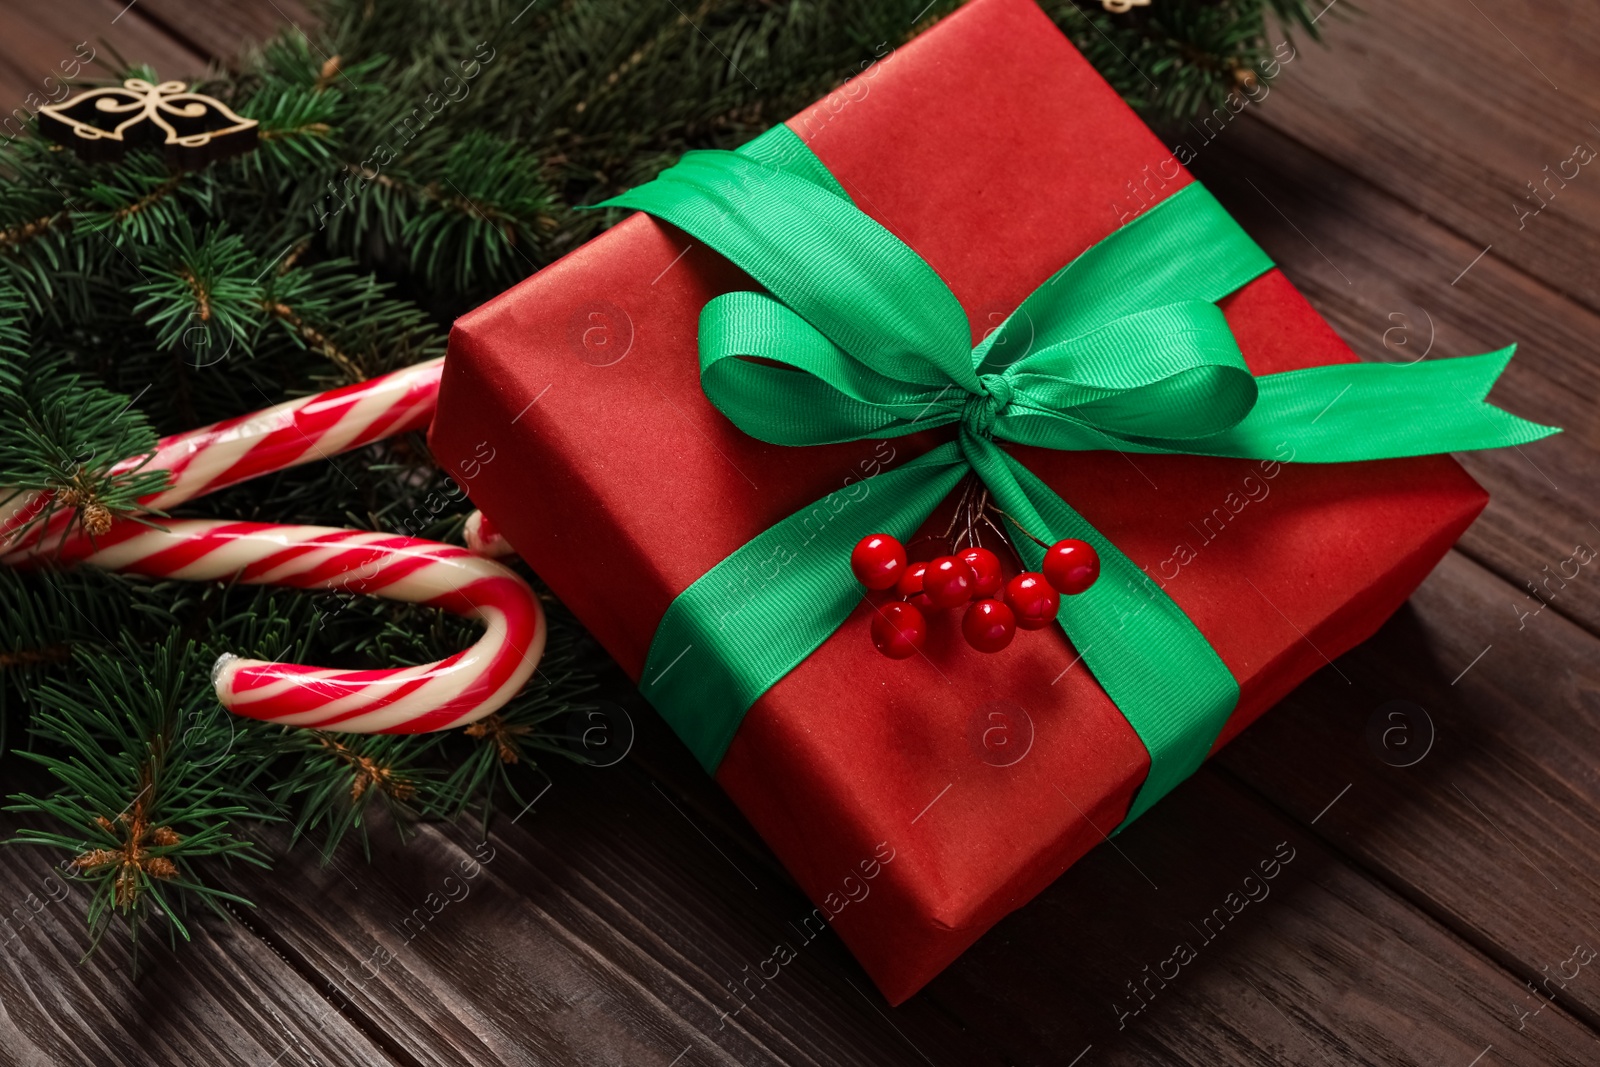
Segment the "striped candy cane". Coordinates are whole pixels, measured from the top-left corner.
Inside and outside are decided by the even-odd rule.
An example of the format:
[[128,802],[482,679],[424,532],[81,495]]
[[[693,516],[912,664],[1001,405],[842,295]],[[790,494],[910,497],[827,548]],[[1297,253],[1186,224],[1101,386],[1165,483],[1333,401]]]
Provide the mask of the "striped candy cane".
[[463,538],[469,548],[474,552],[485,557],[498,559],[515,554],[515,549],[510,543],[481,511],[472,511],[465,521],[463,529]]
[[[486,631],[472,647],[442,661],[401,669],[346,671],[222,656],[212,674],[219,700],[238,715],[341,732],[417,733],[463,725],[494,712],[519,691],[537,665],[546,640],[545,617],[533,591],[512,570],[464,549],[396,535],[319,527],[199,520],[171,520],[158,530],[125,518],[94,540],[79,531],[66,538],[57,558],[54,547],[71,520],[62,513],[6,554],[0,562],[21,566],[51,557],[141,575],[366,593],[431,606],[484,622]],[[164,510],[214,489],[426,426],[434,410],[441,361],[434,361],[161,441],[150,466],[172,472],[172,486],[139,502],[146,508]],[[0,520],[0,540],[38,513],[44,493],[13,503]]]
[[[112,466],[112,475],[139,467],[170,472],[171,486],[138,502],[143,510],[167,510],[206,493],[262,475],[330,457],[392,435],[425,428],[433,419],[443,359],[434,359],[363,382],[281,404],[247,415],[162,439],[151,459],[131,458]],[[0,562],[14,565],[32,556],[51,550],[71,521],[70,509],[58,511],[44,530],[0,557]],[[51,498],[47,492],[13,500],[0,515],[0,543],[38,514]]]

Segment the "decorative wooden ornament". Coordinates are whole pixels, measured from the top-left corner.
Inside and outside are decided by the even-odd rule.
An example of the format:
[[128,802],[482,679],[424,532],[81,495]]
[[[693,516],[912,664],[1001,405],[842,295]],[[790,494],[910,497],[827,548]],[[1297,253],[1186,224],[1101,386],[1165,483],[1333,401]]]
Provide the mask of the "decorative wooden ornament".
[[153,84],[140,78],[129,78],[122,87],[97,88],[59,104],[46,105],[39,110],[40,128],[53,141],[73,149],[89,162],[116,162],[131,148],[147,145],[161,145],[170,164],[185,168],[199,168],[223,158],[252,150],[258,143],[257,120],[243,118],[213,97],[187,91],[187,85],[179,80]]

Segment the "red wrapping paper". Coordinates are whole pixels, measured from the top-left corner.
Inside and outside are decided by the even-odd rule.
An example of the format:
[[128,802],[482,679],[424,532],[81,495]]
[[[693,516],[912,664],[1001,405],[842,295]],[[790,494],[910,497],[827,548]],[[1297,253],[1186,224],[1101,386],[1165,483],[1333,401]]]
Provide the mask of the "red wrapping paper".
[[[865,607],[750,710],[716,777],[818,907],[801,931],[833,925],[892,1003],[910,996],[1003,916],[1028,901],[1120,822],[1149,765],[1144,747],[1056,629],[1023,634],[1003,653],[984,657],[961,643],[958,615],[933,619],[926,660],[886,661],[871,648]],[[698,312],[710,297],[754,284],[730,263],[669,225],[636,215],[460,320],[452,334],[431,441],[437,456],[525,558],[636,680],[660,618],[675,595],[756,533],[846,483],[921,454],[939,435],[808,448],[771,447],[746,436],[708,403],[698,383]],[[970,314],[975,342],[1041,282],[1138,208],[1186,185],[1188,174],[1030,0],[976,0],[790,121],[863,209],[911,245],[939,272]],[[1486,503],[1486,493],[1447,456],[1323,466],[1194,457],[1013,450],[1020,458],[1157,580],[1204,632],[1240,684],[1241,697],[1220,746],[1312,673],[1374,632],[1414,589]],[[1354,359],[1352,352],[1276,270],[1221,302],[1247,361],[1256,375]]]

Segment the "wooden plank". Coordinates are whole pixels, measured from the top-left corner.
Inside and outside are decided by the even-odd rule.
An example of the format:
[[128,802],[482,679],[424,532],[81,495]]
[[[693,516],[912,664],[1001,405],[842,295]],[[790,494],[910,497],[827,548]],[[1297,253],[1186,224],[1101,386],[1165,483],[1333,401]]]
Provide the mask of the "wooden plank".
[[[387,1034],[421,1064],[667,1063],[869,1065],[944,1063],[999,1064],[998,1053],[962,1032],[928,1001],[890,1013],[832,933],[811,941],[748,1004],[728,988],[754,973],[779,941],[799,942],[791,925],[812,909],[788,881],[629,765],[611,768],[553,767],[553,788],[515,823],[503,818],[481,854],[462,830],[427,828],[406,848],[380,828],[370,867],[356,857],[322,869],[302,851],[270,877],[242,879],[238,887],[259,902],[257,926],[297,967],[337,985],[334,995],[370,1032]],[[696,789],[713,796],[716,787],[701,773]]]
[[[658,1062],[764,1063],[1066,1063],[1091,1044],[1098,1063],[1468,1062],[1492,1042],[1506,1064],[1592,1063],[1595,1037],[1554,1006],[1518,1044],[1499,1041],[1500,1004],[1516,995],[1520,982],[1213,771],[1208,770],[1108,848],[1098,849],[1031,905],[1008,919],[908,1006],[887,1010],[832,936],[815,943],[723,1031],[720,1016],[738,1003],[717,981],[737,978],[808,905],[742,844],[754,842],[701,821],[685,798],[658,793],[625,768],[556,770],[554,787],[532,812],[491,838],[492,858],[409,942],[396,927],[473,852],[464,839],[430,830],[408,850],[381,843],[371,868],[349,859],[329,870],[296,860],[269,883],[253,880],[273,942],[300,966],[331,976],[367,1029],[390,1035],[424,1063],[512,1062],[533,1048],[562,1063]],[[1121,1019],[1136,1003],[1124,984],[1169,956],[1187,921],[1201,922],[1268,859],[1283,840],[1296,852],[1269,890],[1274,898],[1207,943],[1192,935],[1201,957],[1151,1008]],[[702,775],[697,800],[721,803]]]
[[[1221,755],[1219,762],[1304,820],[1316,817],[1328,787],[1352,786],[1341,808],[1351,822],[1322,825],[1340,848],[1523,978],[1538,982],[1569,959],[1577,942],[1592,943],[1600,923],[1584,861],[1600,843],[1591,754],[1597,744],[1583,716],[1599,651],[1600,601],[1586,557],[1600,542],[1589,505],[1596,490],[1596,406],[1600,383],[1589,354],[1600,317],[1491,254],[1457,278],[1480,249],[1344,169],[1247,117],[1206,149],[1195,169],[1358,351],[1369,358],[1415,359],[1434,337],[1431,358],[1482,351],[1519,339],[1523,346],[1494,398],[1517,412],[1568,427],[1568,433],[1524,448],[1464,455],[1460,459],[1494,495],[1488,510],[1462,541],[1462,551],[1505,581],[1454,554],[1392,625],[1338,665],[1354,686],[1330,671],[1314,679]],[[1361,733],[1390,699],[1425,705],[1441,733],[1432,771],[1393,770],[1375,754]],[[1559,999],[1592,1025],[1600,1022],[1600,994],[1575,982]],[[1526,988],[1515,1002],[1531,1012],[1541,1003]],[[1401,716],[1396,739],[1420,728]],[[1549,609],[1527,593],[1532,581]]]
[[[1120,1032],[1110,1002],[1125,982],[1172,954],[1171,931],[1215,906],[1256,859],[1250,851],[1282,839],[1238,834],[1264,816],[1247,798],[1217,799],[1216,769],[1206,772],[1116,841],[1162,889],[1144,906],[1132,905],[1149,886],[1114,849],[1100,848],[982,940],[912,1004],[929,999],[1017,1063],[1064,1063],[1092,1043],[1086,1063],[1467,1063],[1491,1044],[1503,1063],[1593,1062],[1596,1052],[1580,1042],[1552,1052],[1538,1035],[1552,1017],[1579,1042],[1566,997],[1543,1009],[1522,984],[1572,957],[1568,934],[1600,950],[1600,933],[1585,939],[1580,930],[1599,897],[1586,879],[1572,888],[1590,902],[1579,920],[1530,868],[1519,879],[1505,864],[1515,856],[1483,822],[1475,829],[1451,820],[1429,821],[1398,842],[1377,834],[1376,848],[1349,850],[1350,836],[1364,842],[1384,812],[1407,810],[1403,798],[1369,789],[1369,778],[1408,774],[1383,764],[1361,736],[1374,711],[1392,698],[1407,697],[1427,704],[1479,650],[1467,637],[1443,647],[1395,631],[1422,609],[1440,631],[1459,632],[1458,619],[1492,620],[1487,602],[1508,592],[1507,585],[1455,553],[1394,625],[1339,665],[1382,653],[1389,675],[1354,698],[1337,674],[1320,675],[1236,742],[1218,761],[1300,817],[1302,827],[1284,831],[1298,849],[1307,839],[1304,823],[1340,831],[1324,841],[1378,874],[1385,887],[1365,886],[1340,856],[1318,851],[1316,887],[1280,893],[1259,922],[1274,932],[1231,946],[1195,986],[1175,985],[1176,1000],[1140,1017],[1158,1023],[1152,1031]],[[1585,726],[1576,735],[1548,738],[1539,755],[1523,752],[1485,807],[1509,834],[1533,833],[1526,822],[1504,822],[1504,805],[1559,806],[1539,818],[1559,823],[1566,799],[1544,780],[1575,775],[1596,784],[1589,758],[1600,742]],[[1534,724],[1512,698],[1521,670],[1557,677],[1551,657],[1503,648],[1492,651],[1461,683],[1503,651],[1503,673],[1476,710],[1508,736],[1581,716],[1574,704],[1596,688],[1583,676],[1571,681],[1564,706],[1543,695],[1531,698],[1550,710]],[[722,796],[694,788],[700,772],[642,716],[638,751],[654,773],[677,782],[699,818],[738,830]],[[1552,615],[1573,645],[1553,660],[1571,666],[1600,664],[1592,637]],[[1479,597],[1435,602],[1443,582],[1461,569],[1478,577]],[[1412,984],[1433,970],[1476,976],[1482,987],[1415,990]],[[1491,742],[1460,770],[1493,778],[1503,758]],[[1236,751],[1274,768],[1270,782],[1244,773],[1231,759]],[[724,846],[742,864],[761,847],[749,836]],[[1274,724],[1290,715],[1324,728],[1285,735]],[[1535,861],[1555,878],[1563,837]],[[1571,1005],[1579,1024],[1597,1023],[1585,1000]],[[1590,843],[1568,860],[1591,871]],[[1453,887],[1468,898],[1445,907],[1438,894]],[[1316,1016],[1330,1002],[1340,1002],[1340,1017]],[[1600,826],[1591,813],[1580,814],[1579,826]],[[1531,1012],[1522,1030],[1513,1008]],[[1305,708],[1306,692],[1319,692],[1316,705]],[[1397,857],[1417,868],[1396,871]]]
[[[1593,58],[1600,50],[1600,13],[1593,4],[1536,0],[1417,0],[1365,6],[1346,18],[1343,4],[1321,20],[1331,47],[1325,50],[1301,40],[1298,58],[1285,67],[1260,113],[1265,120],[1461,235],[1475,256],[1483,248],[1556,288],[1600,310],[1600,277],[1593,251],[1600,240],[1600,174],[1593,165],[1563,164],[1580,142],[1600,151],[1600,81],[1593,76]],[[1518,212],[1535,209],[1541,200],[1550,203],[1539,215],[1522,221]],[[1571,179],[1543,185],[1559,169]],[[1527,183],[1539,186],[1536,200]]]
[[[302,977],[245,928],[206,916],[189,925],[195,941],[174,950],[166,946],[159,925],[146,940],[138,979],[133,978],[126,936],[120,922],[107,934],[97,955],[82,963],[89,941],[82,919],[87,892],[62,880],[52,865],[53,854],[34,847],[6,847],[0,873],[0,1043],[0,1061],[27,1065],[136,1063],[145,1064],[331,1064],[367,1067],[392,1061]],[[15,816],[0,817],[0,834],[9,837],[21,826]]]
[[[1314,827],[1328,841],[1489,953],[1520,979],[1539,983],[1561,969],[1579,945],[1600,950],[1600,815],[1600,728],[1594,713],[1600,705],[1600,639],[1551,611],[1530,619],[1522,629],[1504,608],[1510,589],[1461,554],[1452,554],[1412,600],[1375,638],[1305,685],[1217,757],[1220,764],[1308,824],[1334,794],[1349,786],[1339,805]],[[1600,976],[1584,976],[1548,987],[1558,1003],[1600,1029]],[[1525,989],[1500,1007],[1513,1029],[1512,1006],[1539,1007],[1535,994]]]
[[[1548,1008],[1522,1031],[1507,1027],[1508,1006],[1521,997],[1521,978],[1507,973],[1351,867],[1308,832],[1267,811],[1212,769],[1187,782],[1109,845],[1096,849],[1026,908],[1009,917],[930,986],[925,996],[995,1037],[1011,1063],[1251,1065],[1404,1064],[1592,1064],[1600,1054],[1600,1039],[1557,1007]],[[1333,802],[1341,787],[1318,775],[1317,804]],[[1347,797],[1334,804],[1327,824],[1348,826]]]
[[140,0],[139,9],[151,23],[161,28],[168,36],[221,63],[235,59],[242,49],[262,42],[283,32],[306,33],[313,31],[316,21],[303,0],[238,0],[232,3],[201,3],[196,0]]
[[187,78],[204,71],[205,63],[201,55],[182,46],[143,19],[131,5],[108,0],[56,0],[28,6],[26,16],[19,12],[5,16],[5,39],[0,45],[0,120],[21,108],[21,118],[53,98],[62,99],[61,75],[87,56],[94,61],[81,64],[81,80],[111,79],[116,65],[113,50],[130,63],[149,63],[164,77]]
[[1492,395],[1495,402],[1523,416],[1566,427],[1566,433],[1527,446],[1461,454],[1461,463],[1491,492],[1491,504],[1462,540],[1462,547],[1514,586],[1495,613],[1515,620],[1513,604],[1536,610],[1525,583],[1535,582],[1556,611],[1570,614],[1600,633],[1600,598],[1544,580],[1582,543],[1600,549],[1590,502],[1600,495],[1600,406],[1600,366],[1592,357],[1594,336],[1600,336],[1600,317],[1494,257],[1486,257],[1455,285],[1450,282],[1478,252],[1470,243],[1442,229],[1349,171],[1328,166],[1325,160],[1247,116],[1234,123],[1194,164],[1199,175],[1360,355],[1370,359],[1438,358],[1494,350],[1516,340],[1519,352]]

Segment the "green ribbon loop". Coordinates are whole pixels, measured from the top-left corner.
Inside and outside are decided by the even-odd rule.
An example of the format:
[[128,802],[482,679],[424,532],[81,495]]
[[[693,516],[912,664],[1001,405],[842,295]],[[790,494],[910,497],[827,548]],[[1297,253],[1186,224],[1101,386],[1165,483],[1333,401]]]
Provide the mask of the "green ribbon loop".
[[765,442],[800,446],[889,437],[955,424],[957,438],[898,468],[847,486],[770,528],[720,562],[675,599],[657,629],[640,687],[713,773],[750,705],[830,636],[862,600],[847,560],[856,541],[876,531],[907,539],[970,472],[977,474],[1005,514],[1024,565],[1037,570],[1043,552],[1021,529],[1048,542],[1073,536],[1093,544],[1102,558],[1102,577],[1089,591],[1064,600],[1058,619],[1086,665],[1150,751],[1151,769],[1127,816],[1130,821],[1200,766],[1238,700],[1238,684],[1192,621],[1141,569],[997,443],[1272,459],[1343,462],[1522,444],[1556,432],[1490,406],[1484,398],[1514,351],[1405,365],[1345,364],[1254,378],[1216,301],[1273,267],[1271,262],[1202,186],[1190,184],[1095,245],[1050,278],[975,347],[962,306],[931,266],[858,207],[799,137],[780,125],[735,152],[690,152],[657,179],[607,202],[660,216],[731,259],[767,291],[724,294],[705,305],[700,326],[702,384],[709,399],[745,432]]

